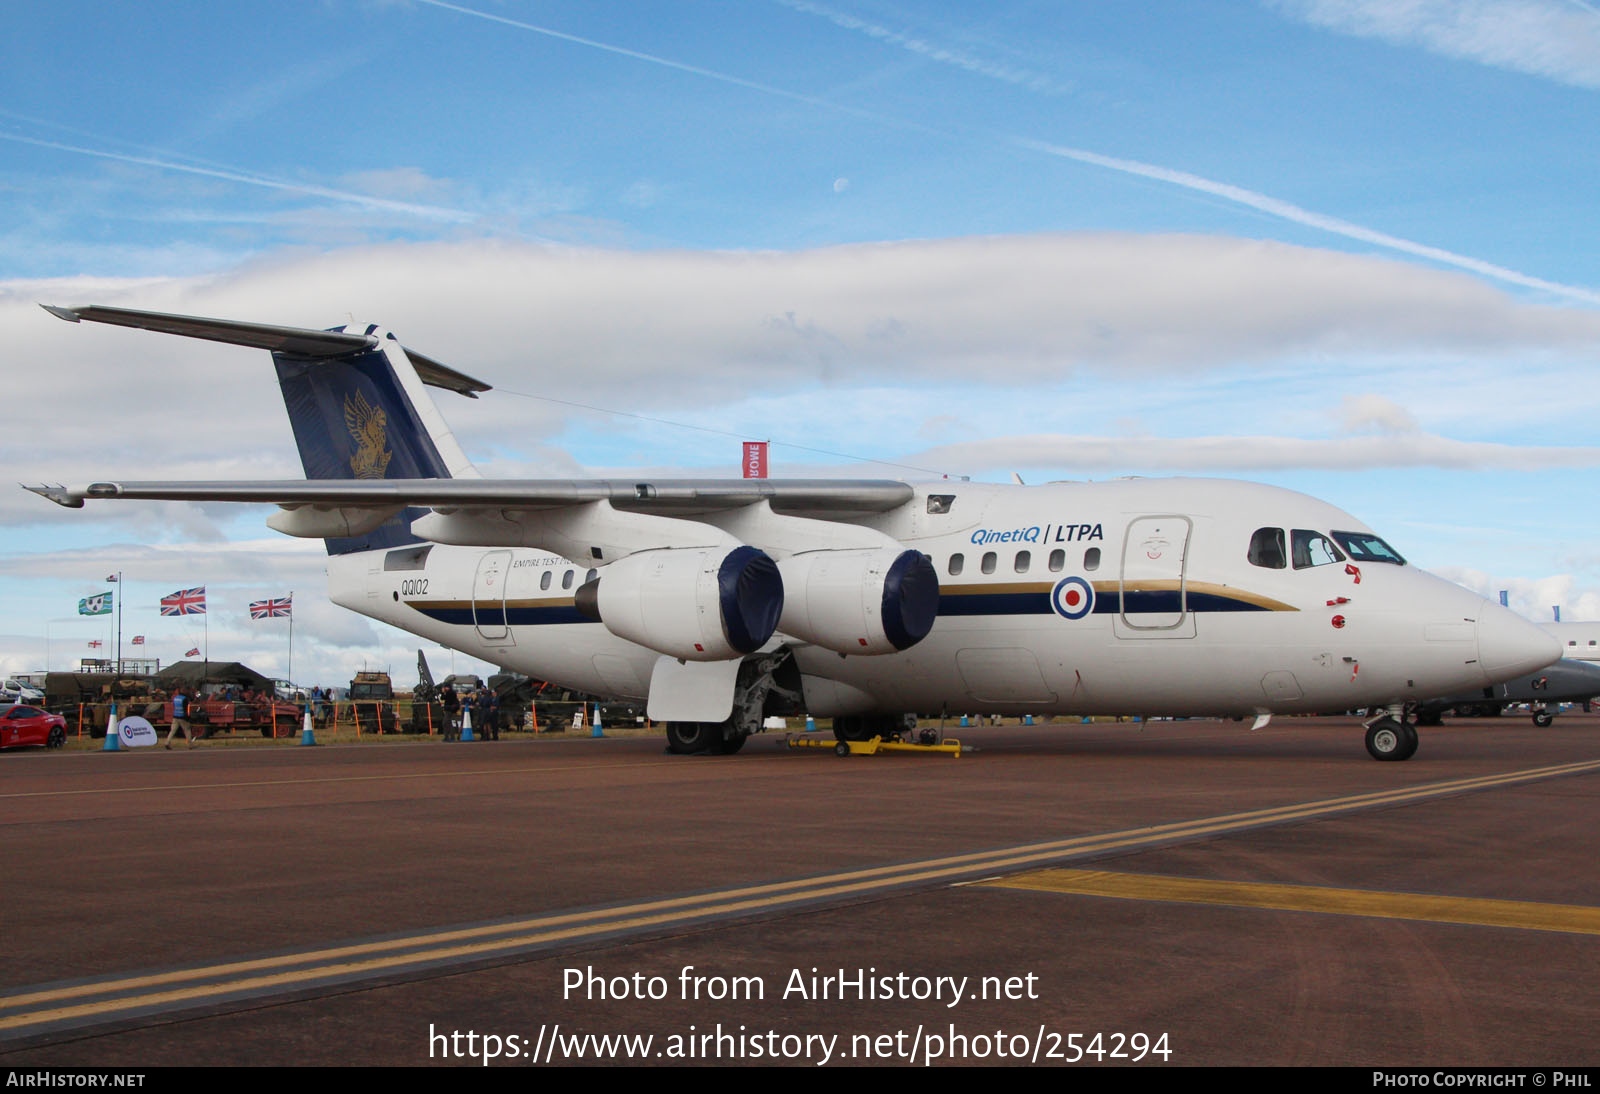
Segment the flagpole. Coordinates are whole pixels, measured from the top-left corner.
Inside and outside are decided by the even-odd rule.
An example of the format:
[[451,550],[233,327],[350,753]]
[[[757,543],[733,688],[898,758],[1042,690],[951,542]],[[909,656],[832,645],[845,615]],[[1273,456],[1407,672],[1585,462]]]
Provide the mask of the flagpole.
[[293,682],[292,662],[294,618],[292,607],[293,590],[290,591],[289,598],[289,616],[290,620],[289,631],[288,670],[287,676],[292,688],[294,681]]

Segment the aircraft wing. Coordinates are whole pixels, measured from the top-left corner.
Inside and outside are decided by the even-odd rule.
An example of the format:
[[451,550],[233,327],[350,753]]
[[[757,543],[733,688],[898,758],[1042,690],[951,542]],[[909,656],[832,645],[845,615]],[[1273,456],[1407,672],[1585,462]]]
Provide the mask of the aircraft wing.
[[79,486],[33,485],[26,488],[66,507],[81,507],[87,499],[266,503],[281,507],[266,520],[269,527],[294,537],[363,542],[375,531],[398,520],[410,540],[469,546],[530,547],[600,564],[656,548],[701,547],[732,540],[755,543],[779,556],[816,547],[886,546],[889,538],[854,522],[904,505],[916,495],[910,484],[889,480],[835,480],[653,479],[648,481],[428,479],[347,480],[336,479],[245,482],[97,482]]
[[306,506],[368,508],[418,506],[449,510],[481,508],[499,511],[543,511],[603,501],[618,509],[682,516],[736,509],[767,500],[773,510],[825,518],[887,512],[913,499],[913,487],[897,480],[798,479],[787,480],[743,479],[558,480],[408,479],[373,480],[331,479],[239,482],[219,481],[153,481],[95,482],[83,485],[30,485],[25,488],[69,508],[81,507],[86,499],[158,500],[268,503],[288,508]]

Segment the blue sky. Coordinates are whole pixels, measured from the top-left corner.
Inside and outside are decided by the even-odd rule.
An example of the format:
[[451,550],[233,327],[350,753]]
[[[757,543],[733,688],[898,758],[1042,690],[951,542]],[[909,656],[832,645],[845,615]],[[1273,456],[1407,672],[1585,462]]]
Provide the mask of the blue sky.
[[[1529,617],[1600,618],[1600,524],[1587,500],[1596,464],[1600,139],[1600,8],[1586,0],[1267,0],[1234,4],[673,2],[322,2],[299,4],[42,5],[7,10],[0,45],[0,315],[12,398],[35,423],[0,440],[13,480],[297,475],[298,465],[264,354],[59,323],[34,305],[104,303],[312,326],[367,320],[498,389],[479,403],[439,397],[467,451],[493,475],[577,475],[640,467],[735,475],[738,436],[772,438],[775,473],[909,476],[922,467],[993,480],[1216,473],[1290,485],[1352,510],[1422,565],[1487,591],[1506,587]],[[201,582],[213,589],[212,653],[281,670],[282,641],[242,618],[247,600],[296,590],[296,661],[340,676],[365,659],[409,675],[411,640],[333,609],[322,592],[320,548],[267,533],[260,512],[155,505],[63,512],[20,491],[0,504],[0,669],[62,664],[104,629],[71,614],[110,569],[128,574],[126,630],[170,661],[193,639],[154,617],[158,595]]]

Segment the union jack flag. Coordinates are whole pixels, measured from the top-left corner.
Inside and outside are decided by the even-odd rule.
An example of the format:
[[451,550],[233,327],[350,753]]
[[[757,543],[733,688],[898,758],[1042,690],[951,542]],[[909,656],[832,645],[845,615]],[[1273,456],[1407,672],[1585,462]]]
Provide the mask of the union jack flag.
[[191,614],[206,614],[205,586],[178,591],[160,599],[160,615],[165,616],[177,616]]
[[141,635],[137,635],[132,638],[131,643],[133,645],[141,645],[145,644],[145,636]]
[[192,648],[186,652],[185,656],[190,657],[199,656],[201,652],[199,648]]
[[292,613],[292,595],[289,597],[268,599],[249,603],[249,611],[252,619],[261,619],[277,617],[289,617]]

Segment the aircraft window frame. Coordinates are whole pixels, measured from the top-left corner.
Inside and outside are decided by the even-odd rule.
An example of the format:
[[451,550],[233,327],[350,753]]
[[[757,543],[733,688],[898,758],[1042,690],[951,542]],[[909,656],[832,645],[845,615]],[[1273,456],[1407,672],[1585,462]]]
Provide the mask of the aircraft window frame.
[[995,572],[997,565],[997,553],[991,551],[984,554],[980,562],[980,569],[983,574],[989,575]]
[[1057,548],[1050,553],[1048,561],[1048,568],[1050,572],[1060,572],[1064,569],[1065,563],[1065,549]]
[[1014,572],[1020,574],[1027,573],[1031,565],[1031,552],[1026,550],[1021,550],[1016,555],[1014,561]]
[[1287,535],[1282,527],[1265,526],[1255,530],[1252,534],[1247,549],[1247,559],[1251,565],[1268,569],[1288,569],[1289,552]]
[[571,569],[567,569],[563,574],[561,585],[562,590],[570,590],[573,586],[575,570]]
[[[1399,565],[1403,566],[1407,564],[1403,556],[1384,540],[1374,533],[1345,531],[1334,529],[1330,534],[1352,562],[1364,563],[1379,563]],[[1368,544],[1376,543],[1387,555],[1380,554]]]
[[955,500],[955,495],[941,494],[929,494],[927,498],[927,513],[931,515],[940,515],[949,513]]
[[[1294,570],[1310,569],[1326,565],[1332,565],[1346,561],[1345,556],[1328,536],[1323,533],[1310,529],[1295,528],[1290,530],[1290,557]],[[1319,545],[1327,550],[1320,561],[1315,553]]]
[[1095,571],[1099,569],[1101,562],[1102,553],[1100,547],[1091,547],[1086,549],[1083,562],[1083,569],[1086,571]]
[[947,567],[947,572],[949,576],[958,576],[964,571],[964,553],[957,552],[952,554],[949,559]]
[[540,577],[539,587],[540,591],[549,591],[552,584],[553,572],[549,570],[545,570]]
[[589,568],[586,573],[585,578],[583,583],[586,584],[593,581],[597,576],[597,569],[593,568]]

